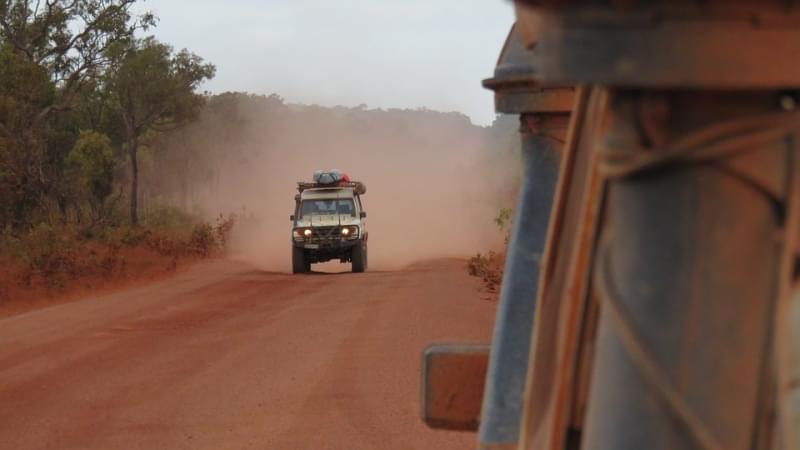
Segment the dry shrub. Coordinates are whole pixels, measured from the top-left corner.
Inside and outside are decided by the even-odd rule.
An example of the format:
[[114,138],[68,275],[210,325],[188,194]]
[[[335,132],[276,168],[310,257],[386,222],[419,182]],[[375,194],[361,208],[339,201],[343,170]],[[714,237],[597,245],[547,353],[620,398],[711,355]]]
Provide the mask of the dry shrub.
[[147,247],[161,255],[167,257],[176,257],[191,253],[187,251],[187,243],[181,239],[162,233],[149,232],[145,236],[144,243]]
[[232,214],[226,217],[221,214],[217,217],[214,233],[217,244],[223,250],[227,248],[234,228],[240,220],[238,215]]
[[188,244],[190,251],[202,257],[207,257],[211,255],[216,246],[216,241],[214,229],[210,224],[204,223],[195,226],[190,236]]
[[485,255],[479,253],[469,259],[467,267],[469,274],[472,276],[480,277],[483,281],[487,290],[491,292],[497,292],[503,276],[504,255],[493,251]]
[[80,272],[80,259],[78,253],[77,236],[73,229],[66,227],[62,229],[57,229],[47,224],[41,224],[18,236],[13,245],[13,250],[11,255],[23,263],[23,269],[20,274],[21,282],[26,285],[31,285],[34,279],[42,279],[48,287],[62,287],[68,279],[76,277]]
[[163,221],[157,226],[130,227],[126,226],[87,231],[71,226],[55,226],[43,223],[23,232],[13,233],[9,230],[3,230],[0,234],[0,254],[7,256],[19,266],[19,282],[25,286],[32,286],[35,282],[50,288],[63,288],[72,280],[88,276],[99,276],[108,279],[125,275],[127,266],[124,252],[125,248],[143,247],[172,260],[171,267],[177,268],[179,258],[190,257],[207,258],[221,254],[225,249],[236,222],[236,215],[225,217],[220,215],[214,224],[196,221],[188,232],[184,230],[186,223],[181,215],[178,226]]
[[189,251],[201,257],[207,257],[218,254],[225,250],[236,222],[236,215],[230,215],[227,217],[220,214],[213,225],[206,223],[195,224],[188,242]]
[[[485,255],[479,253],[469,259],[467,269],[470,275],[482,278],[484,282],[486,289],[491,292],[497,292],[502,281],[504,269],[506,249],[501,252],[490,251]],[[493,221],[504,236],[504,242],[506,247],[509,245],[513,220],[513,210],[509,208],[501,208]]]

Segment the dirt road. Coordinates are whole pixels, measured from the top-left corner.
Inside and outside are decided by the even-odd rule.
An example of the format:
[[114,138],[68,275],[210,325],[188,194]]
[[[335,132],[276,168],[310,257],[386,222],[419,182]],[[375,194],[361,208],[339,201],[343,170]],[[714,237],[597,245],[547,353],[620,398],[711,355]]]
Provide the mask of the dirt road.
[[479,298],[477,281],[466,276],[461,262],[447,261],[431,263],[396,272],[298,276],[264,273],[240,263],[218,261],[198,266],[170,280],[108,296],[71,303],[0,320],[0,449],[415,449],[473,448],[476,435],[427,430],[419,418],[420,351],[430,341],[489,341],[495,306]]

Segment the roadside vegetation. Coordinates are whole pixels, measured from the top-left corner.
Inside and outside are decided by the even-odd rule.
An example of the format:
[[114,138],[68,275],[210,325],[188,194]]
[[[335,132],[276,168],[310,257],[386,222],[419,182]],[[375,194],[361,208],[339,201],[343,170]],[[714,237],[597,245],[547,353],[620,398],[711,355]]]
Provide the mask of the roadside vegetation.
[[494,143],[495,155],[491,162],[490,170],[507,175],[504,178],[503,189],[496,198],[497,209],[492,221],[497,230],[502,235],[502,242],[494,249],[490,251],[476,254],[469,259],[467,265],[467,270],[470,275],[481,278],[484,285],[484,289],[493,299],[497,298],[502,280],[507,250],[511,235],[514,213],[513,209],[507,205],[513,204],[521,179],[519,168],[520,143],[518,130],[519,124],[517,115],[500,115],[490,129],[490,141]]
[[151,37],[142,37],[157,23],[153,14],[133,14],[134,0],[0,0],[0,275],[0,301],[6,300],[19,287],[46,287],[49,291],[63,289],[77,280],[94,277],[112,279],[136,274],[128,262],[135,252],[151,253],[173,267],[180,259],[209,257],[224,247],[233,222],[233,217],[210,222],[201,216],[156,203],[143,208],[140,202],[140,161],[142,151],[153,152],[152,142],[195,121],[207,98],[198,91],[200,85],[214,76],[215,68],[187,50],[177,50]]
[[176,211],[168,211],[167,215],[176,215],[164,223],[150,223],[150,215],[143,226],[134,227],[126,225],[100,228],[95,230],[72,224],[51,225],[43,222],[23,232],[14,233],[6,231],[0,238],[0,253],[5,259],[0,265],[5,273],[0,283],[5,282],[7,286],[0,293],[0,300],[4,300],[15,287],[43,287],[51,293],[68,287],[74,282],[89,278],[103,282],[139,275],[139,268],[130,265],[131,259],[148,259],[166,271],[176,270],[180,262],[205,258],[222,253],[234,222],[233,216],[219,219],[216,223],[210,224],[182,214]]
[[503,235],[503,245],[502,249],[483,254],[479,253],[469,259],[467,265],[467,269],[470,275],[481,278],[483,280],[485,291],[497,296],[502,280],[508,244],[509,244],[513,222],[513,210],[510,208],[501,208],[493,221]]

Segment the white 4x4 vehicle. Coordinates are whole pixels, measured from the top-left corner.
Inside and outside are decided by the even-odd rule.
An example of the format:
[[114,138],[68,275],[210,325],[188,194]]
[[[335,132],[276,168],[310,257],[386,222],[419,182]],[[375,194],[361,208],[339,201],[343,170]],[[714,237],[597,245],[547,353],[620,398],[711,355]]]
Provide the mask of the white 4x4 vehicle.
[[365,193],[364,184],[357,182],[340,182],[333,185],[299,182],[298,187],[299,193],[296,197],[295,214],[290,217],[293,223],[292,234],[292,259],[293,273],[308,273],[312,263],[319,263],[337,259],[342,263],[351,262],[353,272],[364,272],[367,268],[367,246],[368,234],[366,228],[366,215],[361,200],[361,195]]

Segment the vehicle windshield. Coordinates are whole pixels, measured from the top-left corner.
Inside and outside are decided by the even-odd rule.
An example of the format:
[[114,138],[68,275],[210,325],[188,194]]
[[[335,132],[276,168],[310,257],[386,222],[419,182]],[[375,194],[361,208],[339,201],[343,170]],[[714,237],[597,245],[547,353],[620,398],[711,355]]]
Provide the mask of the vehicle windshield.
[[355,217],[355,207],[352,199],[317,199],[313,200],[306,200],[302,201],[301,210],[301,217],[320,215],[349,215]]

